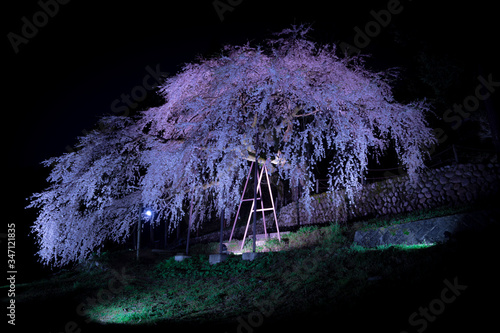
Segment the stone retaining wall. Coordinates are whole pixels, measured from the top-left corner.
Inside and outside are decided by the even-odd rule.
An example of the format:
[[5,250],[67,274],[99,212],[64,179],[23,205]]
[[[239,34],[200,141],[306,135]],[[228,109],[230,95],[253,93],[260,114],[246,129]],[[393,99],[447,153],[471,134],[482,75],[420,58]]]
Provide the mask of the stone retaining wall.
[[[331,194],[324,193],[313,196],[311,217],[309,219],[305,210],[303,200],[299,201],[300,225],[329,223],[336,220],[339,216],[339,212],[345,213],[343,219],[353,219],[394,214],[423,209],[430,209],[447,205],[454,206],[473,203],[479,200],[499,193],[500,183],[500,164],[455,164],[436,169],[428,169],[422,173],[419,181],[412,183],[407,176],[402,176],[375,183],[365,185],[356,198],[356,206],[348,207],[336,207],[331,200]],[[298,225],[296,201],[286,206],[282,207],[278,213],[278,221],[280,228],[293,227]],[[219,241],[219,231],[191,239],[192,244]],[[235,228],[233,238],[242,239],[245,230],[245,226]],[[271,215],[265,215],[269,233],[274,230],[274,221]],[[257,233],[264,233],[262,219],[257,220]],[[224,240],[228,240],[231,232],[232,225],[224,230]],[[252,229],[250,225],[247,237],[251,237]]]
[[[339,212],[343,212],[341,219],[351,219],[400,213],[423,209],[430,209],[446,205],[455,206],[473,203],[480,199],[497,194],[500,183],[500,164],[456,164],[434,169],[427,169],[421,175],[419,180],[412,183],[407,175],[367,185],[359,192],[355,200],[355,205],[339,207],[334,205],[332,201],[332,194],[326,193],[315,195],[313,199],[310,219],[305,210],[303,202],[299,200],[300,224],[312,224],[327,223],[339,218]],[[296,202],[281,208],[278,220],[280,226],[293,226],[298,224]]]

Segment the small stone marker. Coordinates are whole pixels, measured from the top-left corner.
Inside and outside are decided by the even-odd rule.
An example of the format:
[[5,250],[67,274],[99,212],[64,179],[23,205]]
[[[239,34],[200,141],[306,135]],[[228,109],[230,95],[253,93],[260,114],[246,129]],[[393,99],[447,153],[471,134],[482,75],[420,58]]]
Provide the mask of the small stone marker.
[[252,261],[262,255],[262,253],[256,252],[247,252],[242,254],[242,260],[247,260]]
[[188,256],[184,254],[178,254],[174,256],[176,262],[177,261],[182,261],[186,259],[191,258],[191,256]]
[[226,260],[228,256],[227,254],[211,254],[209,257],[209,261],[210,265],[213,265],[222,262]]

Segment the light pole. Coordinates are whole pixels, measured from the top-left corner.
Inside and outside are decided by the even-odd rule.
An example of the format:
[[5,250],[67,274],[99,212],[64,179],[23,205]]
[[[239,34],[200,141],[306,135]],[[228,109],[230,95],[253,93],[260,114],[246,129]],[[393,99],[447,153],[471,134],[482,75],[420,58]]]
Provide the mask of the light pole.
[[140,207],[139,212],[138,224],[137,233],[137,244],[136,255],[136,259],[139,260],[140,252],[140,242],[141,230],[142,226],[141,225],[142,219],[148,220],[152,220],[153,216],[154,215],[152,210],[146,207]]
[[223,208],[220,220],[220,239],[219,250],[219,254],[221,254],[222,256],[223,250],[223,235],[224,221],[224,217],[225,211]]

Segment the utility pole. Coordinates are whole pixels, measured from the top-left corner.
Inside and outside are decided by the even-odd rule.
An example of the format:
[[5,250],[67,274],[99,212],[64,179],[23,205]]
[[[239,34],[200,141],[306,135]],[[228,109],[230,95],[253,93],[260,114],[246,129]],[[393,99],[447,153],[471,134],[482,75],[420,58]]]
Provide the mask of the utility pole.
[[[142,220],[143,218],[147,219],[150,223],[150,230],[152,230],[152,224],[154,217],[154,212],[150,209],[140,205],[139,210],[138,218],[137,231],[137,244],[136,255],[136,259],[139,260],[140,252],[140,240],[141,236]],[[145,214],[145,217],[142,215]]]

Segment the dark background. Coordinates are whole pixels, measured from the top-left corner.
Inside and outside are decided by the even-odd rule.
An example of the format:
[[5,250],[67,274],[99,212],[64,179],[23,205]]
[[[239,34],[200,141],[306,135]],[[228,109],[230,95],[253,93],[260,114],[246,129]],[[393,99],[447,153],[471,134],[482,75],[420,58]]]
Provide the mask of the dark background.
[[[29,195],[46,187],[45,179],[49,170],[42,168],[39,163],[50,157],[63,154],[76,143],[76,138],[91,130],[101,115],[112,114],[111,103],[123,94],[129,94],[134,86],[141,85],[148,66],[174,75],[185,63],[194,61],[198,55],[210,56],[226,44],[256,43],[293,24],[307,23],[313,26],[312,39],[322,43],[346,43],[354,45],[355,27],[364,30],[367,23],[374,20],[369,11],[386,9],[389,1],[256,1],[244,0],[231,11],[224,12],[224,21],[220,20],[211,0],[201,1],[72,1],[59,7],[58,13],[48,20],[26,44],[20,44],[17,55],[7,37],[10,32],[20,35],[24,16],[33,23],[33,15],[41,9],[37,1],[8,1],[2,10],[4,67],[3,104],[3,176],[7,184],[4,190],[3,229],[7,223],[16,222],[20,266],[31,267],[35,248],[33,241],[27,234],[36,215],[34,210],[24,210]],[[445,145],[465,140],[480,145],[476,137],[477,127],[464,125],[456,132],[439,119],[444,111],[473,93],[478,83],[477,76],[492,74],[494,81],[500,81],[498,66],[498,21],[496,4],[486,1],[438,3],[426,0],[412,1],[401,1],[402,12],[392,16],[389,24],[362,49],[362,54],[370,55],[366,65],[376,70],[400,67],[401,79],[395,83],[395,96],[402,101],[426,97],[433,103],[436,117],[430,120],[432,126],[444,128],[451,139]],[[159,102],[152,91],[136,111]],[[490,97],[497,111],[500,91]],[[20,267],[19,279],[29,279]]]

